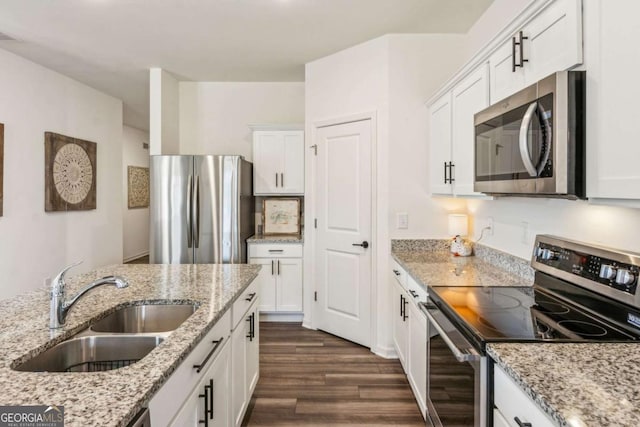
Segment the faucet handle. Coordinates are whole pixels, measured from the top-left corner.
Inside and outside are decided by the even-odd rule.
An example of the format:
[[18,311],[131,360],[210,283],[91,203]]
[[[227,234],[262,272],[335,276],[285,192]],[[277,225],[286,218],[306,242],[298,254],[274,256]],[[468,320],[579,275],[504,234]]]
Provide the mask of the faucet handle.
[[56,275],[52,281],[52,293],[59,294],[63,292],[65,287],[65,283],[64,279],[68,270],[83,263],[83,260],[82,260],[67,266]]

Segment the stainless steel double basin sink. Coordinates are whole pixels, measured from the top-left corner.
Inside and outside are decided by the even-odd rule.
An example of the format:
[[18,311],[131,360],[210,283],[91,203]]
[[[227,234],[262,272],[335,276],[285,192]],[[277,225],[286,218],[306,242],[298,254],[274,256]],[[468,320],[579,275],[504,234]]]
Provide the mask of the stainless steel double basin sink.
[[141,359],[159,345],[170,332],[176,329],[199,308],[196,304],[170,304],[151,304],[127,306],[119,309],[93,324],[87,329],[22,363],[13,369],[20,371],[41,372],[92,372],[116,369],[133,364]]

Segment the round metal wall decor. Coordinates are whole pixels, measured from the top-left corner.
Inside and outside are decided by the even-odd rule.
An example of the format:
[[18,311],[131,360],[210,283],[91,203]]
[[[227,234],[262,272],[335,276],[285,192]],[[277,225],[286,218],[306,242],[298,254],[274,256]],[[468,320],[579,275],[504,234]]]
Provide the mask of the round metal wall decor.
[[56,211],[85,210],[96,209],[96,143],[49,132],[45,132],[45,212]]

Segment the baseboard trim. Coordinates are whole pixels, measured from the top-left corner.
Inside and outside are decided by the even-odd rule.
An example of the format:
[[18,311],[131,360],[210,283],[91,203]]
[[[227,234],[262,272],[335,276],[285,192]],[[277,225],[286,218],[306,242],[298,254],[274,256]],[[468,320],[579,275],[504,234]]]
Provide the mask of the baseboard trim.
[[126,258],[124,258],[123,263],[127,263],[129,262],[145,256],[147,256],[149,255],[149,251],[146,251]]
[[388,359],[398,359],[398,357],[397,352],[396,352],[394,347],[374,347],[376,348],[371,348],[371,351],[375,354],[381,357]]
[[302,322],[303,318],[303,313],[266,313],[260,312],[260,321],[275,322]]

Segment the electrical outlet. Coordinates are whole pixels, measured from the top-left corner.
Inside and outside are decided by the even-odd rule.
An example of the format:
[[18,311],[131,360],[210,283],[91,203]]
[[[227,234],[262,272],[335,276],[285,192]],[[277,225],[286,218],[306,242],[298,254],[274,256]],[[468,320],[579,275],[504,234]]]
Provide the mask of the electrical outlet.
[[486,227],[488,228],[486,231],[486,235],[488,236],[492,236],[494,233],[494,221],[493,217],[488,217],[486,221]]
[[529,242],[529,224],[530,223],[522,221],[524,222],[521,222],[522,228],[522,233],[521,242],[524,244],[528,244]]
[[397,216],[397,228],[400,229],[408,229],[408,213],[398,213]]

